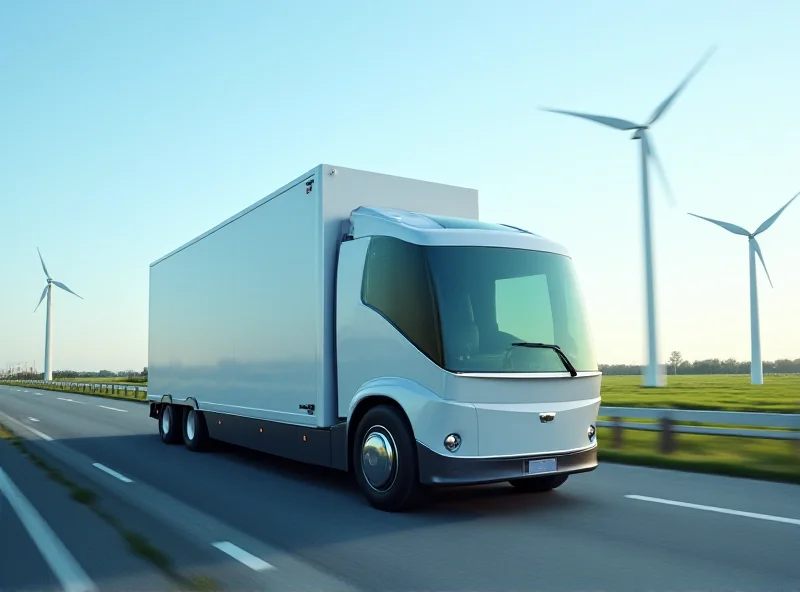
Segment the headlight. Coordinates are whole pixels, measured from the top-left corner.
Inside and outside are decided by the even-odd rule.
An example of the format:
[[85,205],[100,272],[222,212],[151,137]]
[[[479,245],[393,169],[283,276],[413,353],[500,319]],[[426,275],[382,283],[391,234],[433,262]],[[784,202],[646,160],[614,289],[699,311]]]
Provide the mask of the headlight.
[[590,425],[588,429],[588,438],[590,442],[594,442],[595,437],[596,433],[596,430],[594,425]]
[[444,440],[444,446],[448,451],[453,452],[457,451],[461,444],[461,437],[457,434],[454,433],[447,436]]

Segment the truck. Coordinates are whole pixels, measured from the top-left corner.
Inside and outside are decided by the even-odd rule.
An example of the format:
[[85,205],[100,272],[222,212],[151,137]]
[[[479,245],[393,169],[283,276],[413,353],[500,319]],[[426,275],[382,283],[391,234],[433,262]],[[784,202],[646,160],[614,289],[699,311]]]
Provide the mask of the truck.
[[201,452],[216,440],[293,460],[350,472],[371,506],[392,513],[415,507],[432,487],[508,482],[522,492],[546,492],[562,485],[570,475],[591,471],[598,466],[596,420],[599,412],[601,376],[576,268],[564,245],[516,226],[479,220],[478,190],[322,164],[149,265],[148,395],[150,417],[156,420],[161,441]]

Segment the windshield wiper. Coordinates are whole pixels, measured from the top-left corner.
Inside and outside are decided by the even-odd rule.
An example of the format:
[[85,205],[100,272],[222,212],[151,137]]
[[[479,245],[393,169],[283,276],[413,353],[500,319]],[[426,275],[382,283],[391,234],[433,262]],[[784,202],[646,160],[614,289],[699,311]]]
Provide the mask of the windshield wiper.
[[514,346],[534,348],[545,348],[554,350],[565,367],[573,378],[577,375],[577,371],[564,353],[558,345],[552,344],[528,342],[515,342],[510,344]]

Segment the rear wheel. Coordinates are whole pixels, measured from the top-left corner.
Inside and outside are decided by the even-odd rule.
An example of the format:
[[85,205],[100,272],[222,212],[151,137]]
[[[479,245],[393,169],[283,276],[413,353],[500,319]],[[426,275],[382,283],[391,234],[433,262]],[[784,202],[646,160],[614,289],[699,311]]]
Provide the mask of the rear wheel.
[[197,452],[205,450],[207,447],[209,439],[204,414],[196,409],[189,407],[184,412],[183,430],[182,431],[184,444],[189,450]]
[[181,440],[181,411],[180,407],[172,404],[163,404],[159,418],[159,433],[163,442],[167,444],[178,444]]
[[545,476],[511,480],[509,483],[520,491],[525,492],[542,492],[551,490],[559,487],[567,481],[568,475],[560,474],[554,474]]
[[396,512],[409,509],[420,501],[421,496],[413,434],[407,421],[392,406],[380,405],[368,411],[358,425],[354,439],[353,454],[353,464],[356,480],[362,492],[374,508],[389,512]]

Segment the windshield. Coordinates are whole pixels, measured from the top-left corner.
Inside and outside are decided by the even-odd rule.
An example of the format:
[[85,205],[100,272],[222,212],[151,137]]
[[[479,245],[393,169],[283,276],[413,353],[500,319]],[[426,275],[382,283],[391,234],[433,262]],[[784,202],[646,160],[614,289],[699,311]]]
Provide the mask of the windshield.
[[423,247],[388,237],[373,237],[368,251],[362,295],[364,303],[378,311],[434,362],[452,372],[567,372],[565,365],[556,348],[524,346],[532,344],[557,345],[577,371],[597,371],[597,366],[590,329],[571,258],[553,253],[506,248],[474,246]]

